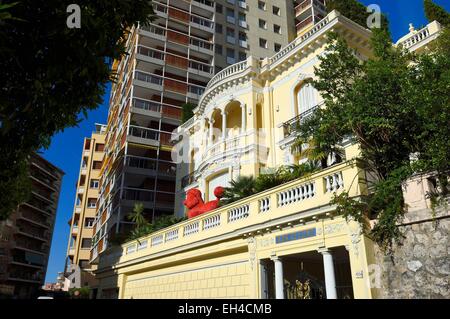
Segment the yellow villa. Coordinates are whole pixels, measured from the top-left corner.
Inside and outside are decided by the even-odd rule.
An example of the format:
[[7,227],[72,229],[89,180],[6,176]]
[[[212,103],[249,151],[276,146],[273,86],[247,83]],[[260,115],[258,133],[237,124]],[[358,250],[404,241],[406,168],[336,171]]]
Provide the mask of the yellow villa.
[[[371,284],[372,266],[375,262],[374,244],[362,234],[359,224],[336,215],[334,206],[329,204],[334,194],[345,190],[354,198],[368,193],[366,173],[357,162],[358,146],[344,141],[345,155],[341,162],[329,157],[329,167],[306,178],[296,180],[257,194],[172,226],[140,239],[109,250],[101,256],[96,274],[101,298],[280,298],[298,299],[307,298],[377,298],[379,290]],[[333,31],[342,34],[361,60],[370,56],[370,31],[334,11],[274,56],[261,60],[250,57],[246,60],[226,68],[211,79],[196,108],[194,117],[179,128],[177,138],[182,140],[173,150],[183,158],[177,172],[177,185],[176,214],[182,215],[186,213],[182,203],[188,190],[196,187],[202,192],[205,202],[215,199],[213,191],[218,186],[225,186],[238,176],[256,176],[279,166],[297,163],[301,160],[292,154],[290,147],[295,138],[293,128],[322,104],[320,94],[304,80],[314,77],[314,69],[325,49],[328,34]],[[425,32],[412,32],[401,41],[416,49],[437,35],[440,27],[436,22],[428,25]]]

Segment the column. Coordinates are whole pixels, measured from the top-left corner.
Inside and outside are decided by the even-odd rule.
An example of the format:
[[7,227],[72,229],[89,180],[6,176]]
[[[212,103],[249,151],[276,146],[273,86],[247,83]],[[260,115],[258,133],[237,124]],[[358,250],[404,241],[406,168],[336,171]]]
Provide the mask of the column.
[[276,299],[284,299],[284,285],[283,266],[282,261],[278,256],[274,256],[270,259],[274,262],[275,274],[275,291]]
[[268,289],[267,270],[265,261],[261,260],[259,261],[260,275],[260,299],[268,299]]
[[208,145],[211,146],[213,145],[213,134],[214,126],[213,128],[214,121],[212,116],[209,121],[209,140]]
[[246,131],[246,104],[242,104],[240,105],[241,107],[241,134],[244,134]]
[[337,299],[336,283],[335,276],[333,258],[331,251],[326,248],[322,248],[317,251],[323,255],[324,272],[325,278],[326,293],[327,299]]
[[224,109],[222,112],[222,140],[225,140],[226,138],[227,119],[227,113]]

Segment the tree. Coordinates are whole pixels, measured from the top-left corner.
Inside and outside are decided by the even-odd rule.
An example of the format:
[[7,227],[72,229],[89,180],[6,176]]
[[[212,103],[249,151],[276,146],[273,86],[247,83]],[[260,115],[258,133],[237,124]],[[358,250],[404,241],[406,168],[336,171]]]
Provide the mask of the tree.
[[447,27],[450,26],[450,14],[442,7],[436,4],[431,0],[424,0],[425,15],[430,22],[435,21],[435,20],[442,24],[442,25]]
[[255,184],[255,180],[253,176],[239,176],[237,179],[230,182],[230,186],[225,188],[224,195],[223,199],[221,199],[221,203],[228,204],[239,200],[252,195],[256,193]]
[[182,120],[181,118],[182,123],[184,123],[186,122],[194,116],[194,112],[193,111],[196,107],[197,106],[191,103],[186,103],[182,105]]
[[[336,10],[346,17],[362,26],[367,28],[367,19],[372,13],[368,12],[366,7],[357,0],[326,0],[326,7],[329,12]],[[381,16],[381,27],[388,30],[389,22],[386,16],[383,13]]]
[[384,249],[389,250],[393,242],[401,240],[402,234],[396,226],[403,216],[405,209],[403,200],[402,185],[412,174],[435,172],[441,181],[441,196],[447,192],[447,182],[450,159],[450,145],[448,140],[450,115],[450,60],[445,39],[438,40],[444,44],[428,54],[416,56],[393,46],[388,31],[374,28],[371,41],[374,56],[365,62],[359,62],[344,40],[336,34],[332,34],[327,49],[328,55],[320,58],[321,63],[315,70],[316,79],[311,82],[325,100],[325,108],[319,109],[299,127],[297,144],[310,143],[327,150],[337,146],[345,139],[349,138],[360,145],[361,152],[359,162],[363,163],[364,168],[374,173],[378,177],[372,194],[360,203],[343,193],[335,198],[332,203],[337,205],[337,210],[345,216],[354,218],[363,224],[363,216],[377,216],[377,224],[368,234]]
[[0,67],[2,75],[0,79],[0,152],[0,218],[5,219],[17,205],[26,199],[26,185],[22,182],[28,174],[26,160],[31,153],[49,145],[50,139],[54,134],[68,127],[77,125],[81,119],[80,114],[86,115],[88,110],[95,109],[102,100],[106,85],[111,80],[115,80],[115,75],[111,68],[111,61],[122,57],[125,53],[127,30],[139,22],[146,23],[150,20],[153,11],[150,0],[103,0],[95,1],[81,0],[77,2],[81,9],[81,28],[68,29],[67,20],[69,15],[66,11],[72,0],[26,0],[15,2],[6,0],[1,2],[0,13]]

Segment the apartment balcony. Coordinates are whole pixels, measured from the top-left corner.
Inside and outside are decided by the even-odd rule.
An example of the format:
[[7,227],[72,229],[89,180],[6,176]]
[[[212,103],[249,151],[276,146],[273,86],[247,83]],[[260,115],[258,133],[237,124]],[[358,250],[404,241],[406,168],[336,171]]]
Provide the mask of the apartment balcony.
[[317,23],[323,19],[323,16],[319,15],[313,16],[315,17],[310,16],[299,22],[296,26],[297,33],[300,33],[307,28],[307,27],[312,26]]
[[214,1],[208,0],[192,0],[191,3],[194,10],[194,7],[204,10],[210,13],[214,13],[215,11]]
[[158,118],[164,117],[164,119],[172,119],[178,124],[181,118],[182,112],[182,108],[172,105],[158,102],[139,98],[133,98],[133,103],[132,112],[144,115],[153,117]]
[[214,73],[214,69],[212,65],[199,62],[195,61],[189,61],[188,71],[193,74],[201,76],[207,79],[210,79]]
[[247,3],[244,1],[238,1],[238,6],[243,9],[247,9]]
[[152,4],[153,6],[154,11],[156,14],[158,16],[166,19],[168,16],[168,8],[167,6],[160,3],[153,2]]
[[236,38],[233,36],[231,36],[227,35],[226,37],[226,41],[231,44],[235,44],[236,42]]
[[[362,173],[355,161],[343,163],[330,167],[308,177],[299,179],[251,196],[212,211],[161,230],[139,239],[139,244],[135,241],[123,245],[117,252],[120,258],[120,263],[143,256],[150,256],[163,253],[169,250],[188,245],[196,246],[207,240],[211,240],[225,236],[241,236],[261,230],[276,230],[276,227],[308,223],[320,217],[331,216],[335,215],[334,206],[329,204],[335,193],[348,192],[350,197],[357,197],[366,191],[365,185],[354,178]],[[108,266],[106,260],[103,266],[101,261],[99,267]]]
[[173,208],[174,198],[175,200],[175,194],[171,192],[166,192],[156,191],[139,188],[125,187],[122,194],[122,205],[133,207],[136,202],[144,203],[143,204],[145,208],[153,208],[153,206],[160,208],[165,208],[169,209]]
[[143,127],[135,126],[130,126],[128,138],[128,141],[135,143],[149,145],[158,147],[161,144],[166,145],[170,145],[170,141],[171,133],[167,132],[163,132],[156,130]]
[[159,92],[163,90],[163,77],[154,74],[148,73],[141,71],[135,71],[135,77],[134,84],[141,87],[154,90]]
[[190,24],[191,26],[196,28],[210,33],[214,33],[215,31],[214,24],[215,23],[210,20],[197,16],[192,15],[190,18]]
[[150,38],[161,41],[163,44],[166,40],[166,37],[167,33],[165,29],[165,28],[150,24],[149,25],[145,25],[141,26],[140,27],[139,33]]
[[189,40],[189,47],[190,49],[207,55],[210,56],[214,55],[214,46],[212,42],[209,42],[202,39],[198,38],[191,37]]
[[201,96],[205,91],[205,88],[203,87],[191,84],[189,86],[188,84],[188,89],[187,96],[191,98],[192,99],[199,100]]
[[231,24],[235,24],[236,20],[234,16],[227,16],[226,19],[227,22]]
[[176,164],[171,162],[143,157],[127,155],[125,160],[127,171],[134,174],[142,174],[147,176],[154,175],[163,175],[167,177],[176,177]]
[[326,8],[323,0],[305,0],[301,2],[295,7],[295,13],[296,17],[300,16],[313,7],[317,10],[322,11],[320,12],[326,14]]
[[21,207],[18,214],[18,218],[34,224],[48,229],[51,225],[49,221],[47,216],[33,211],[33,210],[26,206],[22,206],[24,207]]
[[159,50],[154,49],[146,46],[138,45],[136,58],[140,60],[158,65],[163,66],[165,63],[165,53]]
[[34,283],[42,283],[44,279],[44,275],[37,273],[30,273],[26,272],[14,271],[9,274],[9,276],[8,280],[12,281],[16,281]]
[[248,26],[246,21],[244,20],[239,20],[238,24],[239,24],[240,27],[246,29]]
[[239,46],[243,48],[248,48],[248,44],[247,40],[241,40],[240,38],[239,42]]

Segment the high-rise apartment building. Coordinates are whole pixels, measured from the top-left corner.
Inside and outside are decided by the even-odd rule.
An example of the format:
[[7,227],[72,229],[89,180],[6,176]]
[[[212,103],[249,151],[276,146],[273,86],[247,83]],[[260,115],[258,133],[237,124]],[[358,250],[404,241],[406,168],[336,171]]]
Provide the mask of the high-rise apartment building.
[[294,0],[295,10],[295,25],[297,36],[301,36],[311,29],[315,24],[324,18],[327,14],[326,4],[326,0]]
[[172,162],[170,135],[181,123],[182,107],[184,103],[197,104],[209,81],[217,72],[251,55],[258,58],[270,56],[277,52],[295,36],[294,1],[223,0],[219,1],[199,0],[186,1],[154,0],[155,17],[150,24],[138,26],[129,31],[126,47],[129,54],[119,61],[115,61],[113,67],[118,73],[118,80],[112,87],[105,143],[105,155],[100,180],[100,192],[94,229],[95,233],[90,260],[95,263],[98,256],[108,245],[114,234],[125,233],[132,229],[132,223],[128,217],[136,202],[144,203],[146,219],[152,220],[157,216],[174,213],[176,164]]
[[78,285],[84,286],[87,285],[92,286],[94,283],[94,279],[91,273],[95,269],[95,265],[90,265],[89,261],[92,241],[94,234],[94,225],[96,214],[96,210],[99,194],[100,175],[104,154],[106,125],[96,124],[95,129],[90,138],[85,138],[81,155],[80,171],[76,186],[76,194],[73,214],[69,222],[70,230],[69,241],[67,250],[66,271],[73,270],[72,265],[77,265],[80,270],[80,276],[72,284],[74,287]]
[[0,299],[4,297],[31,298],[35,297],[44,282],[47,266],[61,184],[64,173],[58,168],[47,161],[37,154],[33,154],[29,161],[30,172],[31,194],[28,200],[17,208],[6,221],[0,223]]

